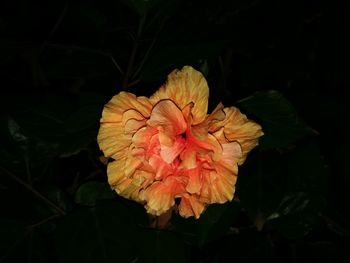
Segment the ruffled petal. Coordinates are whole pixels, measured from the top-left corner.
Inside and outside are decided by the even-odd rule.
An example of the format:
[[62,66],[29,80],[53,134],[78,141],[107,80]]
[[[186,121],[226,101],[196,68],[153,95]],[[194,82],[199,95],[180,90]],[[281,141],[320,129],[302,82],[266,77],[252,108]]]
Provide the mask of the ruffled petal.
[[226,115],[225,120],[213,123],[209,127],[209,131],[212,132],[218,131],[222,127],[224,127],[224,133],[226,138],[230,141],[237,141],[241,146],[243,152],[242,156],[239,160],[239,164],[242,164],[245,160],[248,153],[250,151],[256,146],[258,145],[258,138],[262,136],[263,134],[261,126],[254,122],[250,120],[235,107],[231,107],[223,109]]
[[103,110],[101,120],[100,119],[101,124],[97,139],[100,147],[106,157],[111,157],[115,159],[125,158],[127,150],[131,143],[132,134],[141,127],[145,125],[145,121],[141,119],[148,118],[152,109],[152,105],[148,99],[144,97],[137,97],[131,93],[121,92],[112,98],[105,106]]
[[181,201],[178,207],[179,208],[179,212],[182,217],[187,218],[193,216],[197,219],[198,219],[203,212],[205,208],[205,204],[199,200],[198,196],[185,194],[181,199]]
[[179,70],[175,70],[171,72],[167,79],[166,84],[161,87],[151,98],[151,100],[154,104],[161,100],[166,99],[171,99],[181,110],[185,108],[189,103],[195,103],[192,110],[193,120],[193,126],[201,122],[205,119],[207,112],[208,105],[209,89],[206,80],[200,72],[195,70],[191,66],[186,66]]
[[170,187],[164,183],[159,181],[154,183],[147,188],[143,191],[141,193],[141,199],[145,201],[146,202],[145,209],[146,207],[148,213],[159,216],[169,210],[169,209],[175,205],[174,195],[171,190],[171,187]]
[[175,137],[185,132],[187,127],[187,124],[181,111],[171,100],[163,100],[156,104],[151,113],[150,119],[148,120],[147,124],[153,127],[157,127],[159,131],[159,136],[160,143],[165,145],[172,146]]
[[109,183],[114,190],[120,195],[126,198],[138,201],[141,201],[139,197],[139,191],[141,190],[141,186],[142,182],[140,178],[134,179],[126,177],[124,173],[125,164],[125,160],[117,160],[119,161],[114,161],[108,164],[107,170],[108,180]]
[[187,192],[191,194],[198,193],[199,193],[202,185],[202,180],[200,170],[200,168],[198,167],[185,172],[187,173],[189,180],[188,178],[188,183],[186,187]]
[[131,143],[132,135],[124,133],[124,129],[120,123],[102,123],[98,135],[97,140],[100,148],[104,154],[105,157],[111,157],[117,159],[125,158],[127,154],[127,151]]
[[152,105],[148,98],[144,97],[136,97],[134,94],[126,92],[121,92],[114,96],[105,106],[102,114],[101,123],[114,122],[121,122],[123,118],[123,114],[127,111],[131,109],[138,111],[143,117],[148,118],[152,109]]

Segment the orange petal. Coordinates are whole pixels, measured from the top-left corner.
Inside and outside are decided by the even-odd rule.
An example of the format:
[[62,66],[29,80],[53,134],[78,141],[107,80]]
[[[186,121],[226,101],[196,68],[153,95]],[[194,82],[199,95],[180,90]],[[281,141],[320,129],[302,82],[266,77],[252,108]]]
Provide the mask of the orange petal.
[[161,148],[160,155],[165,162],[169,164],[171,164],[178,155],[182,152],[185,147],[185,139],[184,139],[180,137],[176,138],[173,145],[172,146],[168,146],[164,144],[161,144]]
[[143,191],[141,191],[141,199],[145,201],[146,202],[145,209],[146,207],[148,213],[159,216],[169,210],[175,203],[174,196],[171,190],[171,187],[166,185],[162,182],[155,182]]
[[[127,134],[124,134],[123,115],[126,113],[124,120],[128,120],[128,114],[133,113],[133,117],[139,120],[140,116],[149,117],[152,107],[152,105],[148,99],[144,97],[137,97],[131,93],[121,92],[112,98],[105,106],[102,113],[100,129],[98,135],[98,144],[106,157],[112,157],[116,159],[123,158],[125,157],[127,149],[131,142],[131,135]],[[135,125],[135,123],[130,123],[127,129],[133,130],[140,126],[139,124]],[[137,115],[138,113],[138,117],[134,117]]]
[[126,92],[121,92],[114,96],[105,106],[102,114],[101,123],[110,122],[121,122],[123,118],[123,114],[128,110],[133,109],[137,111],[146,118],[150,117],[151,108],[152,110],[152,105],[148,98],[144,97],[137,97],[133,94]]
[[258,143],[258,138],[262,136],[263,134],[261,126],[254,122],[250,120],[235,107],[231,107],[229,108],[225,108],[224,111],[226,115],[225,120],[217,122],[209,126],[209,131],[215,131],[223,127],[225,136],[229,141],[237,141],[241,146],[243,154],[239,160],[239,164],[242,164],[246,158],[248,152],[252,150]]
[[[233,199],[237,177],[234,173],[219,165],[216,165],[216,171],[212,170],[208,173],[203,173],[203,183],[200,196],[203,201],[207,203],[224,203]],[[235,163],[233,166],[238,167]]]
[[148,127],[143,127],[138,130],[133,136],[132,139],[132,143],[137,147],[139,147],[143,148],[147,150],[150,145],[152,136],[156,134],[158,132],[155,128],[147,126]]
[[155,172],[155,179],[159,180],[164,178],[169,175],[172,174],[173,171],[170,165],[167,163],[160,157],[156,155],[154,155],[150,157],[149,162]]
[[195,195],[187,195],[189,194],[185,195],[181,198],[181,201],[178,207],[179,208],[179,212],[181,216],[187,218],[194,215],[197,220],[203,212],[205,208],[205,207],[204,203],[200,201],[198,197]]
[[196,167],[197,167],[197,157],[196,159],[197,153],[194,147],[189,147],[183,151],[180,155],[181,163],[179,167],[179,169],[192,169]]
[[183,115],[180,109],[170,100],[163,100],[156,104],[151,113],[151,115],[149,120],[148,125],[155,127],[159,127],[163,128],[159,131],[165,134],[171,138],[175,137],[175,136],[185,132],[187,125]]
[[114,190],[120,195],[126,198],[135,200],[136,201],[140,201],[139,194],[139,192],[141,188],[141,183],[142,183],[139,179],[133,180],[135,179],[128,178],[124,175],[125,161],[123,160],[117,160],[119,161],[114,161],[108,164],[107,170],[108,180],[109,183]]
[[185,106],[192,102],[195,104],[192,110],[193,118],[193,126],[201,122],[205,119],[207,112],[208,105],[209,89],[206,81],[202,74],[198,71],[189,66],[185,66],[180,70],[175,70],[171,72],[167,79],[166,84],[161,87],[151,98],[152,103],[156,103],[161,100],[166,99],[171,99],[181,110],[185,108]]
[[188,183],[186,187],[187,192],[192,194],[197,193],[199,193],[201,188],[202,184],[201,176],[199,167],[195,168],[185,172],[187,173],[189,178]]

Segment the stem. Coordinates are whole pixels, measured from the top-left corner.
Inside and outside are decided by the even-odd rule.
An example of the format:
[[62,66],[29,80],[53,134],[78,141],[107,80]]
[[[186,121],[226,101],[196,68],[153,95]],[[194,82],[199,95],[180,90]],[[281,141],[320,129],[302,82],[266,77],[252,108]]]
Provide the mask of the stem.
[[54,219],[59,217],[61,215],[54,214],[56,215],[53,215],[42,220],[37,223],[30,225],[29,228],[34,228],[46,223]]
[[25,156],[24,159],[26,169],[27,177],[27,181],[30,186],[32,186],[33,185],[31,173],[30,168],[29,157],[27,156]]
[[133,68],[137,52],[138,51],[139,39],[141,35],[145,20],[146,16],[147,15],[143,15],[141,18],[138,26],[136,38],[134,38],[133,46],[128,63],[125,75],[124,76],[123,82],[122,85],[122,89],[124,90],[128,87],[129,79],[131,72]]
[[2,167],[0,167],[0,170],[7,174],[9,176],[24,187],[31,192],[49,206],[55,210],[61,215],[65,215],[66,213],[66,211],[53,202],[45,196],[36,190],[30,185],[25,182],[21,179],[6,169]]

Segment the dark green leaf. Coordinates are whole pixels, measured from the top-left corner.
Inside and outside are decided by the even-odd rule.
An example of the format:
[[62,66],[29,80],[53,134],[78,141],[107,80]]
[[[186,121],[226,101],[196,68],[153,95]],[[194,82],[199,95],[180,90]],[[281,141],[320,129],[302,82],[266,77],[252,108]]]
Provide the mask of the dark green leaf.
[[139,243],[138,232],[138,225],[141,218],[135,218],[128,208],[124,203],[113,200],[113,201],[102,201],[92,208],[82,208],[75,211],[68,215],[58,227],[56,233],[56,245],[59,262],[63,262],[67,263],[72,262],[102,262],[106,263],[125,262],[136,262],[137,255],[135,247]]
[[140,257],[138,262],[147,263],[157,263],[166,262],[173,263],[171,262],[178,263],[185,262],[184,244],[182,239],[176,234],[171,232],[152,229],[147,229],[141,232],[141,240],[139,240],[140,248]]
[[6,263],[19,262],[34,262],[43,263],[48,262],[48,245],[38,231],[34,228],[28,226],[23,222],[15,220],[7,220],[5,219],[0,221],[0,262]]
[[61,141],[58,150],[60,158],[61,157],[69,157],[75,155],[84,150],[87,150],[90,143],[94,142],[94,140],[96,144],[97,133],[96,131],[88,130],[86,130],[86,131],[74,133],[69,133],[64,136]]
[[258,122],[262,125],[265,134],[260,141],[260,149],[269,149],[277,147],[284,147],[294,143],[300,139],[308,135],[315,134],[315,133],[310,127],[306,125],[298,115],[296,111],[289,101],[278,91],[269,91],[265,92],[258,92],[247,98],[240,100],[239,104],[244,110],[258,118]]
[[198,219],[198,233],[199,245],[201,246],[208,242],[213,240],[227,233],[229,228],[234,222],[237,218],[240,211],[240,206],[234,201],[223,204],[214,204],[209,206],[202,216]]
[[116,193],[115,192],[111,190],[110,186],[106,183],[98,182],[88,182],[80,186],[75,195],[75,202],[82,205],[92,206],[96,205],[97,200],[108,199],[112,199],[116,197]]
[[89,104],[91,105],[86,105],[79,108],[68,117],[65,122],[65,127],[68,132],[78,132],[83,130],[89,128],[94,125],[97,125],[102,112],[102,108],[101,105],[93,104]]

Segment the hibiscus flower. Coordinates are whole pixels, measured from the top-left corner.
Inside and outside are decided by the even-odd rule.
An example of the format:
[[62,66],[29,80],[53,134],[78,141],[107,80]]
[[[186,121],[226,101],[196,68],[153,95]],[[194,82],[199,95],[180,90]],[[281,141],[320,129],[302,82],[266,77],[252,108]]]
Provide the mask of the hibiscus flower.
[[134,200],[144,205],[148,213],[158,216],[167,212],[176,207],[180,215],[186,218],[192,216],[198,218],[209,204],[222,203],[233,200],[238,171],[238,166],[244,162],[248,153],[258,144],[258,138],[263,135],[260,125],[250,120],[235,107],[226,108],[220,103],[211,114],[207,114],[208,106],[209,89],[206,81],[202,74],[188,65],[179,70],[171,72],[165,84],[154,94],[150,98],[144,97],[138,97],[133,94],[123,91],[113,97],[105,106],[103,110],[98,138],[99,145],[105,156],[112,159],[107,168],[108,181],[111,187],[120,195],[126,198]]

